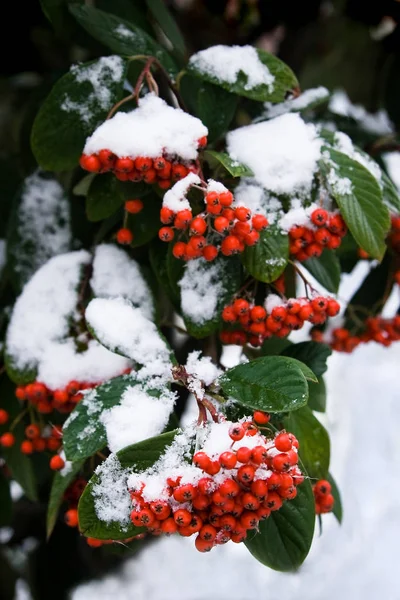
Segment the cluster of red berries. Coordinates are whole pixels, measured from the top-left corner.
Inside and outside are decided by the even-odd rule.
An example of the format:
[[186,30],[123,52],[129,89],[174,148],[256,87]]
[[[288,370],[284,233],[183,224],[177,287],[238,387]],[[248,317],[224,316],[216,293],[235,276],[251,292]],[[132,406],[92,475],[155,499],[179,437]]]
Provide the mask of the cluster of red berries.
[[206,208],[204,212],[193,218],[192,211],[188,209],[182,210],[176,213],[165,205],[161,210],[160,219],[165,226],[159,230],[159,236],[162,241],[171,242],[177,233],[180,239],[173,245],[173,254],[176,258],[188,261],[202,256],[208,261],[215,260],[220,250],[224,257],[243,252],[246,246],[253,246],[258,242],[261,230],[268,226],[268,221],[266,217],[260,214],[252,215],[251,210],[244,206],[233,208],[232,204],[234,199],[232,193],[227,190],[220,192],[212,190],[206,193],[205,198]]
[[78,402],[81,400],[82,396],[79,392],[97,386],[99,383],[90,383],[86,382],[70,381],[65,388],[61,389],[51,390],[43,383],[37,381],[24,386],[17,386],[15,393],[16,397],[22,401],[26,401],[35,406],[38,412],[44,414],[49,414],[54,410],[64,413],[68,413],[72,411]]
[[305,298],[290,299],[275,306],[268,312],[264,306],[253,304],[243,298],[239,298],[223,309],[222,316],[223,321],[230,324],[239,325],[240,329],[232,331],[221,331],[220,338],[222,343],[229,344],[243,345],[249,343],[254,346],[260,346],[264,340],[274,335],[281,338],[285,337],[295,330],[299,330],[306,320],[316,325],[324,323],[328,317],[336,316],[340,309],[339,303],[333,298],[319,296],[311,299]]
[[[170,188],[173,183],[185,177],[191,171],[196,173],[198,169],[195,161],[184,161],[176,156],[171,156],[165,153],[155,158],[145,157],[141,156],[135,157],[119,157],[108,149],[103,149],[96,154],[82,155],[79,162],[82,169],[94,173],[98,173],[113,172],[116,177],[121,181],[144,182],[148,184],[157,184],[161,189],[166,190]],[[198,148],[201,149],[207,145],[207,138],[203,137],[198,140]]]
[[331,484],[326,480],[318,480],[313,487],[313,490],[315,501],[316,514],[321,514],[331,512],[333,508],[334,504],[334,498],[331,492]]
[[326,209],[318,208],[313,211],[310,216],[310,227],[303,225],[296,225],[290,229],[289,234],[290,250],[290,254],[295,257],[297,261],[304,261],[311,257],[320,257],[324,248],[335,249],[339,247],[342,239],[347,231],[347,227],[341,215],[337,213],[329,213]]
[[[25,428],[25,437],[20,446],[20,452],[29,456],[35,452],[42,452],[46,451],[55,452],[59,450],[61,446],[61,439],[62,435],[60,426],[55,425],[48,431],[38,425],[39,424],[32,423]],[[16,439],[13,433],[9,431],[0,436],[0,445],[7,448],[11,447],[15,445]],[[0,411],[0,425],[5,424],[8,420],[8,413],[2,409]]]
[[[345,328],[336,328],[331,333],[332,339],[329,343],[334,350],[342,352],[350,353],[360,344],[374,341],[386,347],[390,346],[392,342],[400,340],[400,316],[398,315],[390,319],[384,319],[380,316],[366,318],[364,332],[359,335],[352,335],[349,329]],[[325,342],[323,332],[316,330],[311,333],[313,341]]]
[[195,547],[202,552],[210,551],[215,545],[223,544],[231,540],[236,543],[243,542],[249,530],[257,529],[260,521],[267,518],[271,512],[280,509],[284,501],[295,498],[297,493],[296,486],[303,482],[304,478],[298,467],[298,441],[292,433],[281,432],[273,439],[268,439],[261,434],[258,425],[265,425],[269,420],[269,414],[256,410],[252,420],[230,424],[229,437],[233,442],[228,450],[212,456],[203,451],[196,452],[193,457],[193,464],[199,471],[199,478],[195,477],[192,483],[181,483],[181,477],[166,477],[164,498],[146,502],[143,496],[147,488],[142,481],[139,489],[131,490],[132,506],[131,519],[134,525],[145,528],[154,535],[177,533],[186,537],[196,534]]
[[387,241],[389,246],[397,253],[400,254],[400,215],[391,214],[391,229],[388,235]]

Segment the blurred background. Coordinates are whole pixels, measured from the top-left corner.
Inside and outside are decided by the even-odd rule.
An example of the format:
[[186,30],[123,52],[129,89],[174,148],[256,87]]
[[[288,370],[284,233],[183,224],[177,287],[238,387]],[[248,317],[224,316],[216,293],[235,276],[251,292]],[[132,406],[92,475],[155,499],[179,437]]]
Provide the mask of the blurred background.
[[[134,600],[206,600],[247,600],[260,596],[269,600],[360,598],[374,600],[381,595],[388,600],[400,599],[394,567],[400,524],[398,506],[400,449],[397,441],[400,416],[398,373],[400,347],[383,348],[372,342],[356,349],[352,355],[334,354],[330,359],[327,377],[328,411],[323,420],[331,435],[332,471],[341,489],[345,516],[341,528],[330,514],[323,517],[323,536],[317,531],[311,554],[299,573],[289,575],[272,572],[255,561],[241,545],[226,545],[205,556],[190,550],[191,540],[171,538],[143,544],[134,556],[125,553],[123,547],[91,549],[60,521],[48,543],[44,537],[49,481],[42,481],[41,502],[33,504],[23,497],[17,485],[13,486],[14,509],[12,526],[0,528],[0,598],[15,599]],[[253,44],[277,54],[295,70],[303,89],[324,85],[333,95],[320,117],[334,123],[366,149],[372,149],[376,138],[392,133],[387,150],[400,150],[394,131],[400,127],[400,2],[393,0],[366,1],[356,0],[294,2],[290,0],[178,0],[166,2],[180,24],[190,53],[215,44]],[[20,181],[36,167],[28,140],[36,111],[56,80],[74,63],[110,53],[83,31],[67,12],[68,0],[36,0],[26,3],[8,3],[2,22],[2,65],[0,79],[0,238],[4,238],[12,197]],[[145,5],[144,0],[90,0],[91,5],[134,21]],[[360,268],[344,276],[338,298],[350,298],[365,274]],[[386,310],[394,312],[399,304],[397,287]],[[377,429],[374,417],[377,413],[385,428]],[[232,354],[225,357],[231,367],[236,358]],[[400,181],[400,172],[392,171],[393,180]],[[52,25],[41,9],[52,15]]]

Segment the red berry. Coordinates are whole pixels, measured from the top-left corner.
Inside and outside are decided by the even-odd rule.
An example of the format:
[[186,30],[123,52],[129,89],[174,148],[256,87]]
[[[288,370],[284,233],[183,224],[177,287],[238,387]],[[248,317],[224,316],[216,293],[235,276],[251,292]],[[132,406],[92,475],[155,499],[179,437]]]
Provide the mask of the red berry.
[[295,226],[291,228],[289,233],[291,238],[296,240],[302,238],[306,231],[305,227],[301,226]]
[[207,136],[202,136],[204,137],[199,138],[197,142],[199,148],[203,148],[206,147],[207,143]]
[[258,527],[259,519],[256,513],[252,511],[245,510],[240,517],[240,524],[246,529],[255,529]]
[[29,440],[24,440],[21,444],[20,449],[22,454],[28,455],[32,454],[34,451],[34,447],[31,441]]
[[237,450],[236,455],[238,461],[245,464],[246,463],[250,461],[252,450],[246,447],[242,446]]
[[121,228],[117,231],[116,238],[118,242],[119,243],[123,245],[130,245],[133,240],[133,235],[131,231],[127,228]]
[[6,410],[2,409],[0,409],[0,425],[4,425],[9,419],[9,414]]
[[183,210],[178,212],[175,218],[174,224],[176,228],[181,229],[186,229],[189,225],[192,219],[192,214],[190,210],[186,209]]
[[193,457],[193,464],[197,467],[203,470],[207,470],[210,464],[211,460],[208,455],[204,452],[199,452],[195,453]]
[[237,478],[241,483],[245,484],[249,484],[253,481],[255,473],[255,470],[253,466],[246,464],[238,468],[237,474]]
[[166,165],[166,160],[162,157],[158,157],[154,159],[153,160],[153,167],[158,171],[165,169]]
[[251,246],[255,245],[258,241],[260,236],[258,232],[255,230],[252,231],[246,235],[244,241],[247,246]]
[[250,314],[251,320],[255,322],[259,322],[264,321],[267,315],[265,308],[261,306],[255,306],[251,309]]
[[28,439],[32,440],[40,437],[40,432],[41,434],[40,427],[36,424],[31,424],[25,428],[25,434]]
[[310,218],[313,224],[319,227],[320,227],[324,226],[328,219],[328,213],[326,210],[322,209],[317,209],[312,212]]
[[102,165],[98,157],[94,154],[90,155],[82,155],[79,162],[81,168],[90,172],[98,173],[101,169]]
[[267,424],[270,420],[270,416],[268,413],[261,411],[254,411],[253,416],[253,421],[259,425],[263,425]]
[[233,196],[231,192],[229,191],[224,191],[226,192],[221,192],[219,195],[219,201],[222,207],[230,207],[233,201]]
[[63,469],[65,465],[65,461],[63,459],[60,455],[55,455],[50,459],[50,463],[49,464],[51,469],[57,471]]
[[331,493],[331,484],[326,480],[318,480],[314,486],[314,493],[317,494],[322,495],[326,495]]
[[190,224],[190,234],[193,235],[203,235],[205,232],[207,228],[207,224],[205,220],[201,217],[195,217]]
[[213,245],[207,245],[203,250],[203,257],[208,261],[212,261],[217,257],[218,253],[218,249]]
[[232,235],[228,235],[222,242],[221,247],[221,251],[225,256],[229,256],[239,251],[240,247],[240,243],[238,238],[237,237]]
[[126,201],[124,206],[126,211],[130,213],[131,214],[136,214],[142,211],[143,207],[143,203],[142,200],[138,199],[132,199],[134,200],[130,200]]
[[331,240],[331,234],[328,229],[324,228],[322,228],[315,232],[314,237],[315,241],[319,244],[325,246],[329,244]]
[[282,453],[275,455],[272,460],[272,468],[276,471],[280,472],[284,472],[286,471],[292,466],[289,459],[288,455],[285,453]]
[[265,228],[269,225],[268,219],[263,215],[259,214],[255,214],[252,218],[252,226],[253,226],[255,230],[260,231]]
[[46,449],[46,439],[41,437],[40,437],[32,440],[32,444],[35,451],[38,452],[44,452]]
[[244,206],[240,206],[235,209],[235,218],[239,220],[240,221],[245,222],[251,219],[251,212],[248,208]]
[[159,231],[159,239],[165,242],[169,242],[173,240],[174,236],[174,232],[172,228],[170,227],[162,227]]
[[347,229],[347,227],[341,215],[339,214],[334,214],[336,215],[332,215],[329,219],[328,228],[331,232],[340,236],[341,238],[346,233]]
[[308,304],[301,307],[299,312],[298,314],[299,318],[303,321],[307,320],[312,316],[313,312],[312,307],[311,308],[310,304]]
[[169,224],[173,222],[174,220],[175,214],[172,210],[167,207],[162,207],[160,213],[160,219],[163,224]]
[[249,302],[244,299],[240,298],[235,300],[232,306],[232,308],[236,315],[240,316],[241,315],[246,315],[249,311],[250,307]]
[[241,424],[234,424],[230,427],[229,432],[229,436],[230,436],[232,440],[237,441],[241,440],[244,436],[245,434],[245,430]]
[[322,312],[326,310],[328,306],[328,299],[321,296],[314,298],[311,302],[311,306],[314,312]]
[[69,395],[65,389],[58,389],[53,392],[53,399],[56,403],[63,404],[67,403],[69,399]]
[[207,243],[206,238],[203,236],[197,236],[197,235],[191,237],[187,245],[189,247],[197,251],[199,250],[203,250],[204,249]]
[[168,519],[163,520],[161,524],[161,528],[162,532],[168,535],[168,534],[172,534],[177,532],[178,527],[173,517],[166,518]]
[[283,321],[286,319],[287,315],[287,311],[285,307],[283,306],[277,306],[272,309],[271,314],[272,318],[277,321]]
[[121,157],[123,158],[117,158],[115,162],[114,168],[115,170],[123,173],[127,173],[131,171],[134,167],[134,162],[131,158],[125,157]]
[[181,502],[187,502],[192,500],[196,495],[197,491],[192,484],[184,484],[174,489],[173,496],[176,501]]
[[163,520],[167,519],[170,515],[171,514],[171,510],[167,502],[160,500],[156,501],[154,501],[150,503],[150,508],[155,515],[158,520]]
[[145,172],[153,168],[153,163],[152,159],[145,157],[137,157],[134,162],[135,169],[140,172]]
[[274,441],[276,449],[280,452],[288,452],[292,447],[292,441],[288,433],[281,433],[276,436],[276,437]]
[[219,458],[219,463],[225,468],[229,469],[233,469],[235,466],[237,462],[237,458],[235,453],[228,451],[221,453],[220,457]]
[[332,299],[328,300],[328,305],[326,310],[327,314],[331,317],[335,316],[339,313],[340,309],[340,305],[339,304],[336,300]]
[[27,398],[26,394],[25,387],[21,386],[18,386],[15,391],[16,398],[22,401],[26,400]]
[[259,479],[260,480],[253,481],[251,485],[251,492],[259,499],[260,499],[264,500],[265,498],[268,494],[268,486],[267,481]]
[[191,523],[192,517],[192,513],[191,513],[186,509],[179,509],[174,512],[174,513],[173,517],[175,522],[178,526],[187,526]]
[[213,547],[213,541],[207,541],[203,539],[198,535],[195,540],[195,545],[196,549],[200,552],[206,552],[210,551]]
[[266,462],[267,458],[267,451],[265,447],[260,445],[253,448],[252,452],[251,457],[252,462],[258,465],[262,464],[262,463]]
[[251,493],[247,492],[244,492],[241,498],[241,502],[243,506],[246,510],[254,511],[258,509],[260,505],[260,501],[256,498],[256,496]]
[[188,173],[188,168],[181,164],[175,164],[173,165],[172,166],[172,180],[177,181],[184,178]]
[[187,247],[185,243],[183,242],[178,242],[174,244],[172,252],[174,257],[178,259],[183,259],[185,255]]
[[86,540],[87,543],[90,547],[97,548],[102,546],[104,542],[101,540],[93,538],[87,537]]
[[214,227],[217,232],[222,233],[226,233],[228,232],[230,227],[230,223],[228,219],[226,217],[222,216],[218,216],[214,221]]
[[103,149],[98,153],[98,157],[104,170],[109,170],[113,168],[115,163],[116,155],[109,150],[107,149]]
[[67,385],[66,390],[69,395],[75,395],[79,391],[81,387],[79,382],[74,380],[71,380]]
[[65,513],[64,517],[65,523],[70,527],[77,527],[78,525],[78,513],[77,509],[70,509]]

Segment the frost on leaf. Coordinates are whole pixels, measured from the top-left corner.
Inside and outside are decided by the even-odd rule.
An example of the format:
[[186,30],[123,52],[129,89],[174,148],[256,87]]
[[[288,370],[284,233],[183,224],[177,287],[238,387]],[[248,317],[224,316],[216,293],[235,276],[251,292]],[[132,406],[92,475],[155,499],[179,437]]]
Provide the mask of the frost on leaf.
[[130,496],[127,487],[127,482],[128,472],[122,468],[117,456],[112,454],[94,471],[100,480],[93,486],[92,491],[94,498],[95,510],[97,515],[100,520],[106,523],[118,522],[122,528],[126,527],[129,523],[129,518],[131,503]]

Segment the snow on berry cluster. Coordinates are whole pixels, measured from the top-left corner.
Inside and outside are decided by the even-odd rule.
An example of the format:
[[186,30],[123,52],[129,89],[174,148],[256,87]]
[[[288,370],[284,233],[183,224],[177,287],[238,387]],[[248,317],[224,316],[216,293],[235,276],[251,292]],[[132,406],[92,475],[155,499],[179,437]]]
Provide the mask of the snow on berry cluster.
[[195,453],[191,462],[185,462],[167,453],[151,469],[140,474],[131,475],[128,481],[132,503],[131,522],[138,527],[146,527],[148,532],[156,535],[177,533],[185,538],[196,534],[195,545],[198,551],[207,552],[217,545],[231,541],[238,543],[245,539],[249,530],[257,530],[259,522],[269,517],[272,512],[280,509],[284,501],[296,498],[297,487],[304,479],[298,467],[298,441],[292,433],[281,432],[270,438],[263,435],[260,430],[269,422],[269,415],[257,410],[252,419],[234,423],[228,421],[211,424],[208,436],[200,450]]
[[315,501],[316,514],[321,514],[331,512],[333,508],[334,504],[334,498],[331,492],[331,484],[326,480],[318,480],[313,487],[313,490]]
[[87,140],[80,161],[80,166],[87,171],[95,173],[113,172],[120,181],[144,182],[148,184],[157,183],[161,189],[168,189],[174,181],[182,179],[191,171],[197,172],[196,162],[199,150],[206,146],[208,130],[198,119],[179,109],[167,105],[164,101],[152,93],[139,100],[139,107],[128,113],[120,112],[100,125]]
[[254,214],[245,206],[234,207],[234,196],[223,184],[210,179],[204,191],[205,210],[193,218],[192,209],[186,196],[190,187],[201,183],[200,178],[194,174],[189,174],[185,179],[178,183],[165,194],[159,220],[165,225],[159,231],[159,236],[162,241],[170,242],[174,239],[173,254],[176,258],[188,261],[195,258],[203,257],[208,261],[214,260],[220,252],[225,256],[243,252],[246,246],[252,246],[256,244],[260,236],[259,232],[269,225],[266,217],[260,214]]
[[286,337],[291,331],[301,329],[305,321],[317,324],[323,324],[328,317],[336,316],[340,309],[339,303],[331,297],[315,296],[310,299],[306,297],[300,298],[292,298],[284,301],[278,295],[270,294],[265,301],[264,306],[254,304],[243,298],[236,298],[232,304],[225,306],[222,313],[223,321],[240,328],[233,330],[223,330],[220,335],[221,341],[226,344],[234,344],[241,345],[248,343],[254,346],[259,346],[267,339],[274,335],[278,337]]
[[308,223],[294,224],[289,230],[290,254],[296,258],[300,262],[304,261],[311,257],[319,257],[325,248],[332,249],[336,249],[341,245],[341,241],[347,231],[346,225],[340,214],[336,212],[329,212],[322,208],[317,208],[311,212]]
[[386,319],[379,316],[367,318],[365,322],[365,330],[360,334],[352,334],[349,329],[342,327],[334,329],[329,333],[329,337],[324,336],[323,332],[316,330],[311,333],[313,341],[329,343],[334,350],[342,352],[351,353],[358,345],[372,341],[382,345],[388,347],[395,341],[400,341],[400,316],[396,315],[395,317]]

